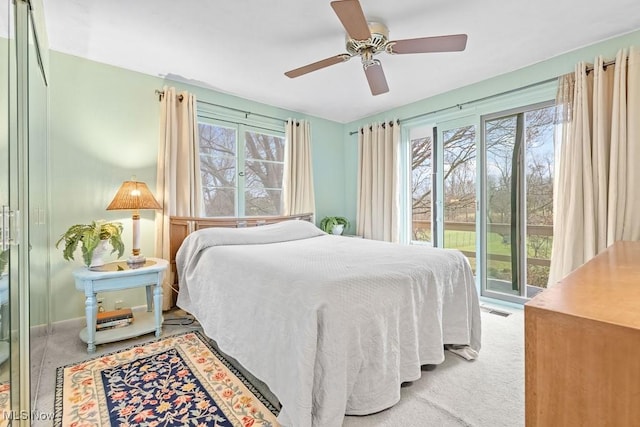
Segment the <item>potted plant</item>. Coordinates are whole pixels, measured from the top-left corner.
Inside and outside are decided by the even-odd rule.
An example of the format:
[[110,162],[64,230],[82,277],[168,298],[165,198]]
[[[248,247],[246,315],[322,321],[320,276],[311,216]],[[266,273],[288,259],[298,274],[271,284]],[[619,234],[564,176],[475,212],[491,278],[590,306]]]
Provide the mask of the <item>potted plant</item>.
[[56,244],[56,248],[63,243],[63,256],[65,260],[73,260],[75,251],[80,243],[83,257],[84,264],[88,267],[96,267],[105,263],[98,259],[94,259],[95,255],[106,253],[106,245],[110,244],[112,247],[111,253],[118,252],[118,258],[122,256],[124,251],[124,245],[122,239],[123,225],[119,222],[107,222],[100,220],[98,221],[92,221],[91,224],[80,224],[72,225],[66,232],[62,234]]
[[327,233],[339,235],[343,233],[345,229],[349,229],[350,223],[347,218],[340,216],[327,216],[322,219],[320,223],[320,228]]

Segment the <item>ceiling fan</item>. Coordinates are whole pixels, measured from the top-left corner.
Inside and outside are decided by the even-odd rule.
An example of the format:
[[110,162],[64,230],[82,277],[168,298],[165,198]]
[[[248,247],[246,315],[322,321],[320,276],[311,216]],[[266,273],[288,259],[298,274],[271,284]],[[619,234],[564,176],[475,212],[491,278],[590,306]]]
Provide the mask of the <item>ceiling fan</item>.
[[384,24],[375,22],[367,22],[359,0],[338,0],[330,2],[332,7],[347,32],[346,49],[348,53],[344,53],[331,57],[285,72],[286,77],[293,78],[333,65],[346,61],[355,56],[360,56],[364,71],[372,94],[377,95],[388,92],[389,90],[381,62],[373,57],[383,51],[392,54],[403,54],[460,51],[465,50],[467,39],[467,34],[460,34],[389,41],[388,36],[388,29]]

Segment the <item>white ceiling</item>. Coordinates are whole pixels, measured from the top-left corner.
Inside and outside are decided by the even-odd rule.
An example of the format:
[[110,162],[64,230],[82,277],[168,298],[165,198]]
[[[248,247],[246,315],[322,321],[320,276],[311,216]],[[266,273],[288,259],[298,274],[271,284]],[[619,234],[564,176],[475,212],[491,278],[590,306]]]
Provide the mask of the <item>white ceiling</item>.
[[148,74],[184,81],[275,106],[346,123],[520,68],[599,41],[640,29],[640,0],[537,0],[531,1],[495,0],[360,0],[367,19],[387,24],[391,40],[461,33],[468,34],[467,48],[464,52],[403,55],[379,54],[391,92],[375,97],[371,95],[358,58],[293,79],[284,76],[283,72],[344,52],[344,30],[327,0],[226,0],[43,0],[51,49]]

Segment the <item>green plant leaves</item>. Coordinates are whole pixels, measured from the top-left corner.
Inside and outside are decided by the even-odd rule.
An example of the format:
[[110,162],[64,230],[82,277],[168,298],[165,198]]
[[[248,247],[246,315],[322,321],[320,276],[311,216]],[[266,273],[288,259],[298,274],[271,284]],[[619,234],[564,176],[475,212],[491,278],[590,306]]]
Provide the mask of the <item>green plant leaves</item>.
[[124,228],[120,222],[91,221],[91,224],[77,224],[70,227],[60,238],[56,243],[56,248],[63,243],[63,258],[68,261],[74,259],[74,254],[79,244],[82,243],[81,248],[84,264],[88,267],[91,263],[91,259],[94,251],[101,240],[108,240],[113,248],[111,253],[118,252],[118,258],[121,257],[124,251],[124,246],[121,235]]
[[350,224],[347,218],[339,216],[327,216],[322,219],[320,223],[320,228],[327,233],[331,233],[333,227],[340,224],[344,225],[345,230],[349,228]]

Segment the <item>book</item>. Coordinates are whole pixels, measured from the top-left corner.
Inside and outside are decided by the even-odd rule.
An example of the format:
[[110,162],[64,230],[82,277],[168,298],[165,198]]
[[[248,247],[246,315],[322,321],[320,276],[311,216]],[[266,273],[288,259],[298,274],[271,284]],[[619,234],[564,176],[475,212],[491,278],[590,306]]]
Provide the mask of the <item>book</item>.
[[98,329],[96,329],[96,333],[106,331],[113,329],[118,329],[126,327],[129,327],[130,324],[128,323],[122,323],[124,324],[113,325],[111,326]]
[[123,319],[119,319],[101,323],[100,324],[96,324],[96,330],[102,330],[109,329],[117,327],[127,326],[133,322],[133,318],[127,318]]
[[128,319],[133,319],[133,314],[131,308],[125,308],[121,309],[112,311],[101,312],[97,313],[97,317],[96,320],[97,324],[101,324],[115,320]]

